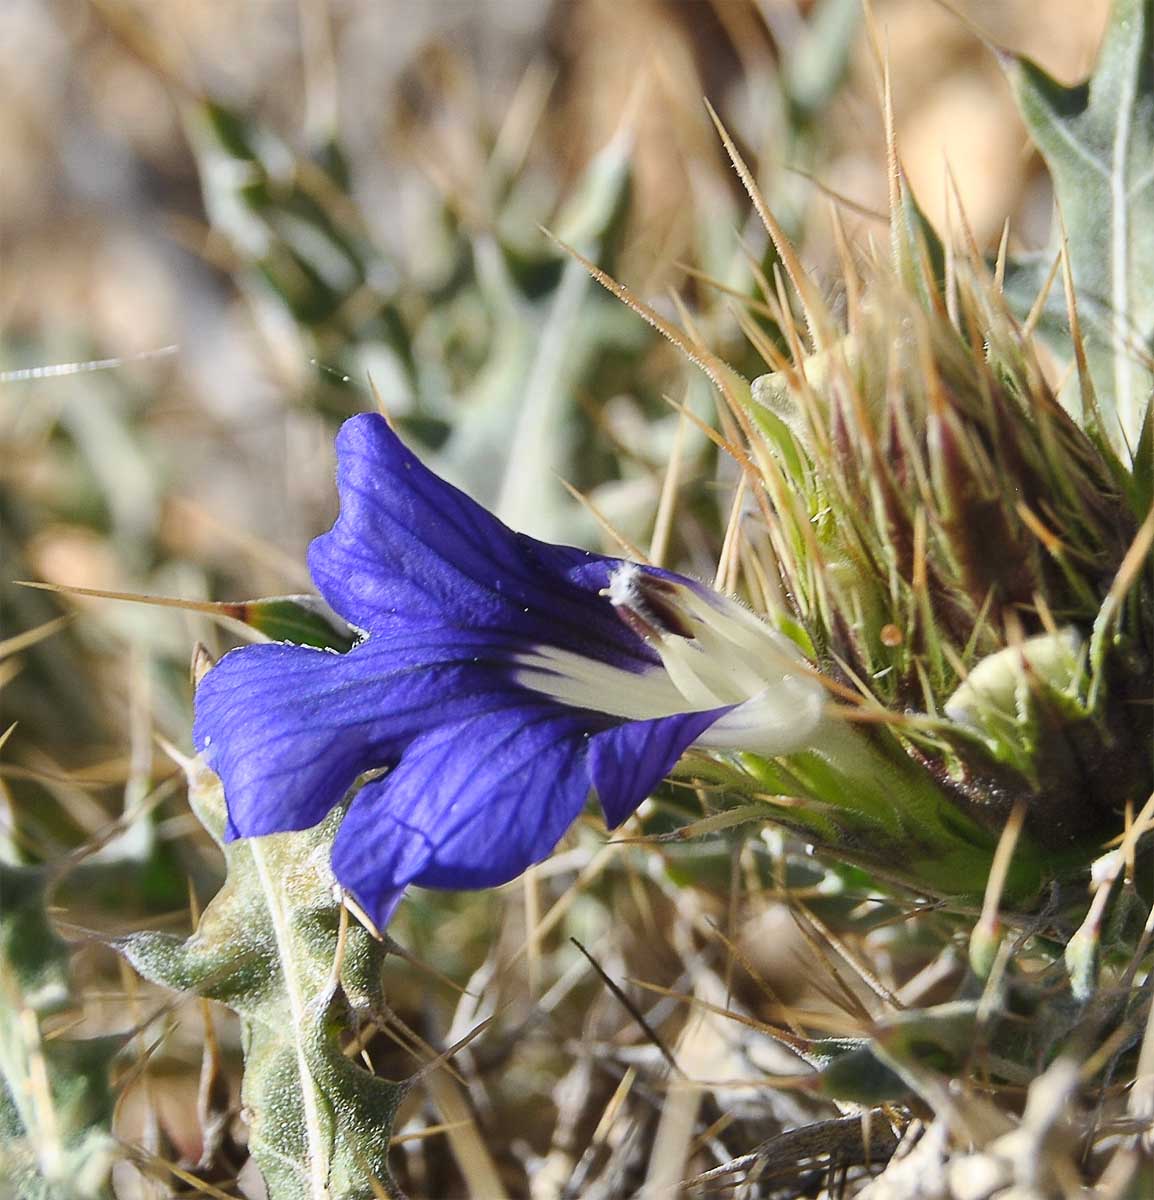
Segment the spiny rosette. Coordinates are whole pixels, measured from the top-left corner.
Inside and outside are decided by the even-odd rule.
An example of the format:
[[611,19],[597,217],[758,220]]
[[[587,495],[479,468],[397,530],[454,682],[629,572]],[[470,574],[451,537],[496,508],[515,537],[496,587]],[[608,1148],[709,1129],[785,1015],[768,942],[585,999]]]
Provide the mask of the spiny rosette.
[[338,436],[340,519],[310,547],[310,571],[324,598],[364,637],[345,655],[292,644],[261,644],[234,649],[204,677],[197,691],[194,743],[223,781],[230,838],[312,827],[337,805],[365,772],[379,772],[357,790],[334,843],[336,878],[383,927],[409,883],[438,888],[480,888],[505,883],[549,854],[595,791],[609,826],[617,826],[637,808],[691,745],[777,756],[807,744],[826,720],[826,690],[791,640],[736,602],[685,576],[519,535],[422,465],[378,415],[348,420]]
[[1102,429],[1081,427],[1059,404],[1036,359],[1032,342],[1006,313],[990,279],[958,266],[952,318],[944,305],[925,305],[880,274],[852,310],[846,335],[822,354],[754,382],[748,409],[764,451],[757,456],[779,526],[771,532],[785,591],[825,673],[859,695],[864,706],[886,716],[889,730],[953,806],[997,834],[1017,802],[1026,808],[1026,836],[1044,853],[1046,873],[1058,877],[1081,868],[1122,828],[1127,804],[1139,809],[1153,787],[1149,699],[1154,690],[1154,594],[1148,560],[1152,516],[1148,463],[1119,461]]

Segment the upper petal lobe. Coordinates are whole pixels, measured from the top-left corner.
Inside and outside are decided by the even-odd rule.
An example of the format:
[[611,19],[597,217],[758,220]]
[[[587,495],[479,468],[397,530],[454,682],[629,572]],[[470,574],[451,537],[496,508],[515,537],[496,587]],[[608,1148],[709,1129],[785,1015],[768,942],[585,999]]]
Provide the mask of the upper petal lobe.
[[657,661],[653,651],[621,624],[607,600],[599,594],[619,561],[569,547],[549,545],[515,533],[464,494],[425,468],[377,414],[362,414],[344,423],[337,440],[341,513],[332,530],[313,541],[309,554],[310,571],[321,592],[336,611],[359,628],[378,633],[416,621],[497,629],[522,639],[559,645],[624,665],[647,665]]

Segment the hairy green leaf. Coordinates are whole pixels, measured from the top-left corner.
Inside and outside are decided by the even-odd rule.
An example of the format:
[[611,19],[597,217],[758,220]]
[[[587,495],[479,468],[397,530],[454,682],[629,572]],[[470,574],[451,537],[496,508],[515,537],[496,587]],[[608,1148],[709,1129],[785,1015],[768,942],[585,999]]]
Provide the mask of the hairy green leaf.
[[331,843],[342,816],[338,811],[312,830],[224,842],[225,806],[219,780],[198,760],[189,764],[190,803],[199,819],[223,848],[228,868],[226,883],[206,909],[195,933],[186,940],[148,930],[122,939],[118,947],[142,975],[171,988],[219,1000],[240,1015],[246,1063],[242,1099],[250,1120],[250,1150],[262,1171],[272,1200],[361,1200],[395,1193],[386,1163],[394,1113],[405,1086],[374,1076],[345,1052],[339,1034],[382,1012],[380,973],[386,948],[355,922],[344,928],[329,862]]

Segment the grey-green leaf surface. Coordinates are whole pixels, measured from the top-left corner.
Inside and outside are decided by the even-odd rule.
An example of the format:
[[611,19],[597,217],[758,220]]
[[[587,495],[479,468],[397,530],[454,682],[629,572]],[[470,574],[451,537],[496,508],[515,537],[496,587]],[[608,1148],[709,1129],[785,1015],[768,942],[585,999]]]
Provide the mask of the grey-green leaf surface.
[[7,979],[18,994],[20,1003],[38,1014],[54,1011],[69,1001],[68,948],[49,923],[45,907],[46,874],[42,868],[0,862],[0,895],[4,898],[0,913],[0,953]]
[[[1066,237],[1088,365],[1105,436],[1126,461],[1137,447],[1154,380],[1149,363],[1154,352],[1154,0],[1114,0],[1109,25],[1093,76],[1075,87],[1064,87],[1025,57],[1005,56],[1003,62],[1025,122],[1050,171]],[[1053,261],[1053,252],[1031,263],[1020,263],[1007,279],[1007,289],[1022,309],[1031,305]],[[1051,291],[1041,328],[1068,361],[1074,355],[1061,285]]]
[[173,989],[219,1000],[241,1016],[245,1064],[242,1099],[250,1124],[249,1145],[273,1200],[361,1200],[397,1193],[386,1168],[394,1113],[405,1086],[376,1077],[344,1052],[339,1035],[382,1011],[380,976],[386,948],[353,921],[341,935],[341,915],[329,862],[331,844],[342,815],[338,811],[312,830],[224,842],[225,806],[219,781],[198,759],[188,766],[190,805],[225,853],[228,877],[188,940],[148,930],[120,940],[119,948],[143,976]]
[[[519,287],[504,249],[493,239],[479,238],[476,245],[477,276],[494,319],[493,349],[457,411],[451,433],[435,459],[439,469],[517,530],[545,539],[579,541],[596,536],[595,525],[565,494],[558,480],[572,478],[581,425],[580,395],[606,354],[618,349],[639,350],[650,335],[634,323],[624,307],[596,292],[585,268],[573,259],[555,264],[556,249],[547,245],[540,247],[541,263],[558,266],[554,287],[530,296]],[[616,240],[628,202],[632,176],[632,138],[623,130],[595,155],[572,199],[555,218],[559,235],[586,255],[603,262]]]

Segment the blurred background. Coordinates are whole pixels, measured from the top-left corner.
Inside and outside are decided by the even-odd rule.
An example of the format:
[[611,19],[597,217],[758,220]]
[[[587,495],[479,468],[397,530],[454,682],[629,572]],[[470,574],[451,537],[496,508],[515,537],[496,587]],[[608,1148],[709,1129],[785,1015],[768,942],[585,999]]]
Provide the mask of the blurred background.
[[[153,736],[189,748],[191,647],[198,638],[218,654],[239,636],[209,614],[18,588],[18,580],[210,601],[306,592],[305,547],[334,517],[332,434],[346,415],[383,404],[425,459],[517,527],[551,539],[617,549],[605,527],[670,563],[711,578],[733,494],[731,467],[670,402],[715,420],[704,378],[542,233],[545,226],[752,376],[760,371],[747,324],[777,337],[762,300],[774,259],[705,111],[707,97],[754,168],[763,192],[835,307],[839,299],[835,209],[850,247],[884,244],[888,184],[876,49],[889,57],[899,154],[922,206],[940,231],[959,227],[952,186],[979,245],[993,252],[1008,216],[1011,247],[1040,248],[1049,236],[1050,192],[988,44],[1026,51],[1063,82],[1088,72],[1105,22],[1106,0],[957,0],[955,13],[931,0],[873,0],[873,43],[858,0],[3,0],[0,21],[0,676],[3,726],[18,722],[0,764],[0,828],[9,860],[49,861],[95,843],[111,867],[106,886],[60,902],[73,930],[188,924],[188,887],[204,902],[219,881],[219,859],[186,812],[175,770]],[[175,1159],[197,1157],[191,1111],[204,1033],[194,1013],[154,1057],[148,1103],[135,1082],[123,1129]],[[506,1046],[505,1089],[488,1097],[490,1126],[519,1130],[493,1152],[523,1162],[556,1154],[562,1100],[520,1111],[569,1076],[555,1034],[548,1053]],[[493,898],[405,917],[404,941],[461,983],[518,935]],[[127,1029],[133,989],[96,945],[82,955],[83,1018],[92,1028]],[[620,947],[632,974],[672,980],[678,971],[649,946]],[[440,1017],[413,1018],[433,1042],[459,1032],[447,990]],[[603,896],[580,917],[591,930],[640,901],[628,888],[616,911]],[[425,1194],[453,1194],[455,1168],[423,1165]],[[672,448],[680,438],[680,478],[661,501]],[[397,981],[398,1009],[415,1000],[412,979]],[[235,1075],[236,1047],[218,1014]]]

